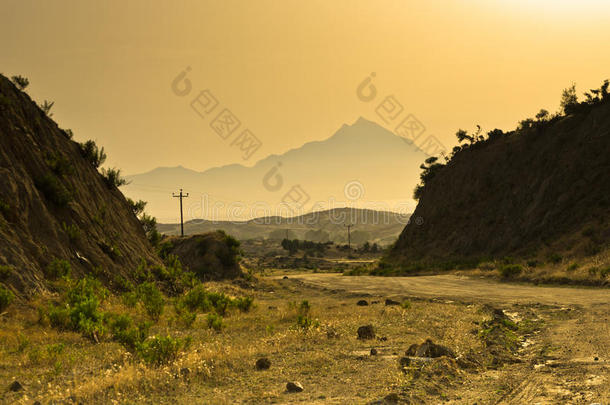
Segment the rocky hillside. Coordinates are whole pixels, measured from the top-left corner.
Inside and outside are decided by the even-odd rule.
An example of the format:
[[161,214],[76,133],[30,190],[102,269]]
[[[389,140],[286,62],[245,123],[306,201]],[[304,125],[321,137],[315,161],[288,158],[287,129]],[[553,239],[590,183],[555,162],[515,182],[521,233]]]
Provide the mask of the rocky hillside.
[[17,88],[5,77],[0,75],[0,265],[7,270],[5,283],[18,292],[30,293],[45,287],[45,276],[51,264],[59,259],[71,263],[73,276],[93,272],[103,278],[112,279],[117,273],[129,279],[129,273],[143,259],[150,262],[158,261],[139,222],[129,204],[118,189],[104,178],[85,155],[78,143],[71,140],[71,132],[60,129],[28,95]]
[[487,137],[462,133],[461,139],[472,142],[456,148],[448,163],[428,162],[424,174],[425,184],[419,191],[420,199],[413,216],[421,220],[412,222],[405,227],[389,257],[389,262],[408,264],[437,263],[446,268],[449,263],[469,262],[474,263],[511,256],[527,259],[557,260],[561,257],[599,257],[603,262],[610,237],[610,102],[607,90],[598,90],[596,94],[603,94],[605,98],[568,106],[566,113],[552,117],[542,111],[537,118],[523,121],[517,130],[507,133],[498,130],[490,132]]

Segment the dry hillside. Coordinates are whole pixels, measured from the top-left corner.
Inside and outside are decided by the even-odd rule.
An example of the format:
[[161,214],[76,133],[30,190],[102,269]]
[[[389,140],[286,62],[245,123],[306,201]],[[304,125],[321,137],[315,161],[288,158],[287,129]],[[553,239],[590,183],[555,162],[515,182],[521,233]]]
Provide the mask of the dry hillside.
[[507,133],[497,131],[456,149],[446,165],[432,162],[435,166],[421,191],[419,203],[413,215],[423,218],[423,223],[411,223],[405,227],[389,257],[390,262],[406,265],[436,264],[446,268],[459,263],[475,264],[483,260],[492,260],[511,256],[534,263],[596,257],[600,265],[604,263],[610,237],[610,104],[606,86],[603,98],[593,102],[574,104],[565,114],[523,121],[517,130]]
[[103,177],[84,155],[78,143],[71,140],[71,132],[60,129],[28,95],[17,88],[5,76],[0,77],[0,265],[10,269],[6,282],[14,291],[30,293],[44,287],[44,272],[55,259],[68,260],[76,274],[93,272],[110,280],[116,273],[128,277],[129,270],[136,268],[141,259],[153,262],[158,260],[150,246],[140,223],[120,191]]

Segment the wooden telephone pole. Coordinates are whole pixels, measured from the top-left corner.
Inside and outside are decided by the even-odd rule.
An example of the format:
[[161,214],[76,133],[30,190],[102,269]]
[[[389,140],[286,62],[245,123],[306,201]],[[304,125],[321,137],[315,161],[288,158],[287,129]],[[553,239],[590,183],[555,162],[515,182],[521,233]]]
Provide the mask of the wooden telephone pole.
[[179,198],[180,198],[180,220],[181,230],[181,234],[182,238],[184,236],[183,217],[183,204],[181,199],[186,198],[190,195],[188,193],[184,194],[182,189],[180,189],[180,192],[177,196],[174,192],[172,197]]
[[344,226],[347,227],[348,233],[348,249],[352,250],[351,249],[351,227],[355,226],[353,224],[349,224]]

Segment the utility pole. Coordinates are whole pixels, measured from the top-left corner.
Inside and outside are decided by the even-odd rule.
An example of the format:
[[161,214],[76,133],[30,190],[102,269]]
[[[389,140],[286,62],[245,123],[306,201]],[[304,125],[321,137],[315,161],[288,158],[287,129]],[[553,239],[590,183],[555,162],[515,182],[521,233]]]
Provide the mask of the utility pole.
[[184,194],[182,189],[180,189],[180,192],[177,196],[174,192],[172,197],[179,198],[180,198],[180,217],[181,233],[182,238],[184,235],[183,216],[183,209],[182,198],[186,198],[190,195],[188,193]]
[[347,226],[348,234],[348,249],[351,250],[351,227],[355,226],[352,224],[344,225],[346,228]]

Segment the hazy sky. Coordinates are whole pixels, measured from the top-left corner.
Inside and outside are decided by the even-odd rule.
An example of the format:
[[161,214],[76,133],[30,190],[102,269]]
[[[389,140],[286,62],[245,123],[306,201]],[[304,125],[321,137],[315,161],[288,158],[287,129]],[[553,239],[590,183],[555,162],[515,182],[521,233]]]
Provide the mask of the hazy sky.
[[[142,172],[158,166],[184,166],[198,170],[229,163],[251,164],[265,156],[329,137],[344,123],[353,123],[360,115],[374,120],[376,103],[391,94],[449,148],[453,147],[456,128],[472,129],[478,123],[485,129],[513,129],[518,120],[534,115],[540,108],[556,111],[561,90],[575,81],[579,92],[598,85],[610,75],[610,0],[471,0],[467,1],[347,0],[305,1],[301,0],[133,1],[46,1],[0,0],[0,72],[6,75],[21,74],[30,78],[29,94],[36,100],[55,100],[54,117],[61,127],[73,129],[77,140],[95,139],[109,151],[108,165],[121,167],[126,173]],[[202,118],[190,108],[190,102],[205,88],[220,102],[213,114],[228,107],[241,122],[240,130],[246,127],[262,141],[262,147],[245,163],[239,150],[209,128],[213,115]],[[356,86],[373,71],[379,96],[367,104],[356,97]],[[189,65],[192,93],[181,98],[171,91],[171,81]]]

